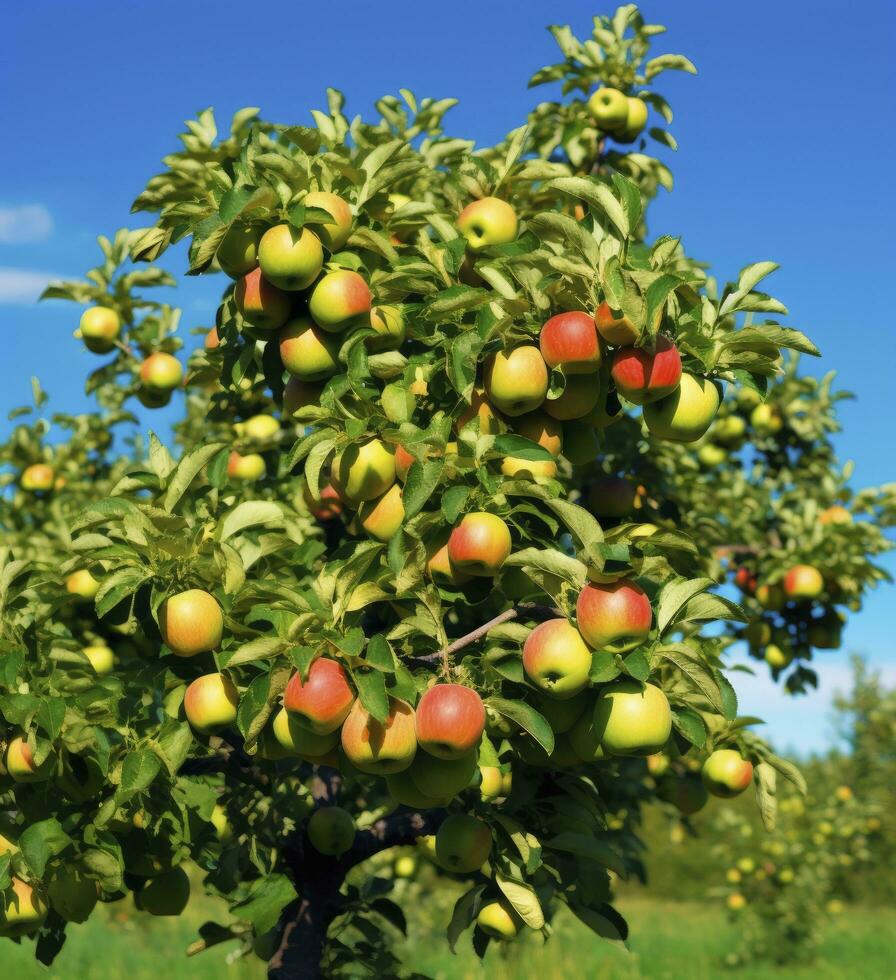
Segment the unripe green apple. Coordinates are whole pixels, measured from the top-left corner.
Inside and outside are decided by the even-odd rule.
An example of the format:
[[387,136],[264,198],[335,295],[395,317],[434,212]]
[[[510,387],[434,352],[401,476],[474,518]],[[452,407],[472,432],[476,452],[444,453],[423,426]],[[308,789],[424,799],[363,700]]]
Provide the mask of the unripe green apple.
[[517,417],[535,410],[544,402],[548,387],[548,370],[539,350],[534,345],[524,344],[508,352],[498,351],[487,360],[484,380],[486,393],[493,405],[510,417]]
[[760,605],[766,610],[771,611],[780,611],[783,607],[785,603],[785,596],[782,587],[778,584],[773,584],[763,583],[758,585],[755,591],[755,596]]
[[120,317],[116,310],[102,306],[96,306],[85,311],[80,319],[79,333],[89,351],[105,355],[115,347],[114,341],[120,336],[121,322]]
[[360,700],[355,702],[342,727],[341,741],[343,750],[350,763],[362,772],[374,775],[384,775],[409,769],[417,750],[414,709],[404,702],[390,696],[388,714],[385,722],[379,722],[364,708]]
[[662,335],[655,337],[655,347],[652,352],[638,347],[625,347],[617,350],[612,357],[611,376],[619,393],[633,404],[643,405],[669,395],[677,389],[682,376],[681,358],[674,343]]
[[563,425],[563,455],[575,466],[584,465],[595,461],[600,453],[600,443],[596,431],[587,420],[571,420]]
[[367,348],[373,353],[391,350],[398,350],[406,340],[406,325],[400,309],[395,306],[378,306],[371,309],[370,326],[375,330],[377,335],[366,338]]
[[461,756],[449,759],[438,757],[419,749],[407,773],[414,784],[421,793],[432,799],[451,799],[472,784],[478,768],[478,755],[475,749]]
[[306,228],[299,230],[286,222],[268,229],[261,238],[258,248],[258,259],[261,272],[266,280],[279,289],[290,291],[305,290],[315,281],[323,268],[324,256],[320,240],[314,233]]
[[593,649],[621,653],[634,649],[647,638],[652,624],[652,611],[649,598],[633,580],[621,579],[614,582],[601,583],[589,581],[580,593],[577,602],[577,618],[578,628],[583,638]]
[[254,269],[258,263],[258,248],[261,230],[258,226],[242,223],[235,223],[227,231],[217,249],[216,258],[221,269],[232,279],[237,279]]
[[172,395],[172,391],[160,391],[142,387],[136,390],[136,396],[139,402],[146,408],[155,409],[164,407],[170,403]]
[[597,330],[601,337],[607,342],[616,346],[629,347],[635,344],[639,337],[639,330],[627,316],[620,310],[613,310],[605,300],[598,307],[594,317]]
[[424,692],[416,708],[416,735],[419,746],[440,759],[458,759],[468,754],[478,746],[485,728],[486,716],[485,709],[479,694],[471,688],[460,684],[438,684]]
[[791,567],[784,576],[783,583],[784,593],[789,600],[814,599],[821,595],[824,590],[824,580],[822,574],[816,567],[806,564],[802,564]]
[[564,618],[558,618],[540,624],[531,631],[524,644],[522,657],[524,670],[530,681],[543,692],[560,700],[572,698],[587,686],[592,662],[592,654],[578,630]]
[[464,516],[459,524],[452,530],[447,544],[448,555],[452,568],[473,576],[492,577],[498,572],[511,552],[512,544],[509,527],[499,516],[485,512],[474,512]]
[[219,672],[214,672],[199,677],[188,686],[184,698],[184,710],[188,721],[196,731],[207,734],[236,722],[239,694],[234,684],[228,676]]
[[272,724],[272,730],[274,737],[281,746],[292,754],[311,759],[319,758],[328,754],[339,744],[339,734],[338,730],[325,735],[315,733],[303,724],[299,717],[291,714],[284,708],[277,713]]
[[547,720],[555,734],[562,734],[571,730],[574,725],[589,706],[593,706],[593,697],[587,690],[583,690],[567,699],[558,699],[548,693],[540,693],[536,695],[533,704],[537,711]]
[[480,773],[481,777],[480,786],[480,793],[483,801],[490,801],[502,797],[503,780],[500,768],[491,766],[480,766]]
[[516,938],[523,924],[522,919],[506,899],[502,898],[500,900],[487,903],[482,908],[477,917],[476,923],[479,929],[492,938],[502,941],[510,941]]
[[66,589],[68,593],[84,599],[93,599],[96,595],[100,586],[100,582],[94,578],[89,569],[80,569],[66,576],[65,583]]
[[769,643],[765,649],[764,658],[769,665],[775,670],[781,670],[790,665],[794,658],[793,651],[782,649],[779,645]]
[[351,848],[355,837],[355,825],[351,814],[343,808],[336,806],[322,806],[315,810],[308,821],[307,830],[308,838],[312,846],[323,855],[339,857]]
[[327,211],[334,220],[323,225],[313,225],[314,230],[326,247],[332,252],[339,252],[346,243],[351,233],[353,220],[351,211],[346,201],[338,195],[323,191],[312,191],[306,195],[302,203],[307,208],[314,207]]
[[37,782],[48,779],[52,773],[56,760],[52,753],[40,765],[36,764],[30,748],[25,738],[18,736],[9,741],[3,763],[8,774],[16,783]]
[[220,645],[223,631],[223,614],[220,606],[214,596],[204,590],[192,589],[171,596],[163,602],[159,610],[158,619],[163,641],[176,656],[189,657],[216,649]]
[[396,482],[396,474],[394,450],[379,439],[372,439],[365,443],[350,445],[335,458],[331,467],[331,481],[341,495],[355,504],[382,496]]
[[568,733],[568,737],[570,746],[580,760],[590,763],[606,758],[607,754],[601,742],[602,733],[595,728],[594,717],[594,700],[589,697],[589,703],[577,719]]
[[394,871],[395,877],[407,879],[413,877],[417,868],[417,859],[412,855],[402,855],[395,860],[394,867]]
[[564,428],[559,421],[539,410],[519,417],[514,420],[513,429],[515,433],[536,443],[546,449],[554,456],[559,456],[563,448],[563,438]]
[[268,444],[280,434],[280,422],[271,415],[260,414],[252,416],[243,422],[238,423],[234,426],[240,436],[252,442],[260,444]]
[[720,392],[716,383],[708,379],[702,379],[686,372],[681,375],[679,387],[670,394],[644,406],[643,417],[652,435],[662,439],[681,442],[694,442],[707,431],[715,416],[720,403]]
[[305,382],[321,381],[337,373],[341,367],[338,357],[340,345],[338,338],[330,336],[322,331],[309,320],[301,317],[288,322],[279,335],[279,346],[281,358],[284,367],[293,377]]
[[61,917],[69,922],[82,923],[88,919],[98,901],[97,883],[94,879],[87,877],[76,866],[65,865],[56,869],[49,882],[47,891],[50,904]]
[[544,400],[543,410],[556,420],[567,421],[586,418],[593,412],[601,395],[601,387],[594,375],[573,375],[566,378],[564,390],[557,398]]
[[8,899],[5,910],[0,910],[0,935],[11,937],[21,936],[33,932],[43,924],[48,911],[46,902],[36,889],[18,877],[13,876],[11,882],[12,896]]
[[44,492],[50,490],[54,487],[55,475],[53,468],[45,464],[32,464],[22,472],[21,481],[22,489],[32,492]]
[[764,436],[774,435],[781,431],[783,424],[783,420],[779,411],[775,406],[764,404],[758,404],[751,413],[750,422],[757,435]]
[[284,692],[283,703],[285,708],[301,726],[318,735],[326,736],[337,731],[346,719],[355,701],[355,694],[349,683],[347,673],[341,663],[328,657],[320,657],[313,661],[303,682],[301,671],[294,673]]
[[152,354],[143,361],[140,368],[140,380],[143,387],[151,391],[160,392],[170,391],[178,387],[183,379],[183,367],[176,357],[170,354],[162,352],[157,352]]
[[645,101],[639,97],[630,95],[627,99],[627,111],[626,120],[623,129],[625,135],[633,139],[642,132],[646,124],[648,116],[648,107]]
[[249,483],[263,478],[266,473],[266,465],[264,459],[260,454],[252,453],[242,455],[234,450],[229,454],[227,469],[227,475],[231,480]]
[[398,773],[387,774],[385,779],[389,794],[398,803],[416,809],[432,809],[446,806],[451,800],[454,794],[432,797],[423,793],[412,779],[410,769]]
[[514,241],[517,235],[518,223],[516,213],[511,205],[497,197],[485,197],[466,206],[457,218],[457,228],[466,239],[470,248],[475,251],[489,246],[502,245]]
[[807,639],[811,646],[821,650],[831,650],[840,648],[842,636],[843,620],[839,614],[830,611],[819,619],[809,621],[807,633]]
[[652,684],[642,685],[632,680],[620,680],[607,685],[598,696],[594,712],[594,727],[600,738],[604,751],[613,755],[630,755],[643,756],[650,755],[662,749],[670,737],[672,720],[668,699],[660,688]]
[[305,382],[297,377],[290,377],[284,389],[282,411],[284,418],[289,419],[299,410],[310,405],[319,405],[324,385]]
[[339,269],[325,275],[315,286],[309,301],[309,312],[316,325],[327,332],[336,333],[357,327],[371,326],[372,297],[368,284],[361,275],[354,271]]
[[741,416],[732,414],[716,421],[711,430],[711,436],[716,442],[726,446],[735,445],[746,435],[746,423]]
[[743,758],[735,749],[718,749],[713,752],[704,763],[702,771],[702,780],[707,790],[715,796],[723,798],[731,798],[740,794],[751,784],[753,773],[753,764],[748,760]]
[[611,132],[624,129],[627,123],[629,109],[627,96],[623,92],[608,86],[604,86],[595,91],[590,97],[587,104],[588,110],[602,130]]
[[660,797],[673,804],[682,815],[692,815],[703,809],[708,801],[708,793],[707,789],[701,780],[692,774],[687,774],[680,777],[672,775],[668,781],[664,780],[661,789]]
[[246,321],[258,330],[270,331],[282,328],[289,318],[292,307],[293,299],[289,292],[280,289],[264,277],[260,268],[255,268],[238,279],[234,292],[234,301],[239,312]]
[[88,660],[93,671],[98,675],[107,675],[113,671],[115,664],[115,658],[111,649],[104,644],[96,644],[85,647],[82,652]]
[[382,542],[388,542],[398,531],[404,522],[405,512],[402,499],[402,488],[396,483],[379,498],[362,502],[358,510],[358,518],[364,530],[374,538]]
[[190,898],[190,883],[186,872],[179,866],[167,872],[148,879],[141,889],[135,894],[134,900],[138,909],[155,916],[179,916],[184,910]]
[[715,467],[721,465],[727,460],[728,456],[727,452],[721,447],[711,444],[706,444],[698,448],[697,455],[698,460],[704,465],[708,467]]
[[492,848],[492,835],[490,827],[482,820],[466,814],[452,814],[440,826],[436,835],[436,853],[439,863],[446,869],[457,873],[466,874],[477,871],[488,858]]
[[213,808],[210,818],[210,821],[214,828],[216,835],[221,842],[225,843],[232,839],[233,833],[226,809],[220,804],[216,803]]
[[600,366],[602,358],[602,345],[598,335],[594,318],[586,312],[576,311],[557,314],[546,321],[540,331],[539,346],[543,359],[549,368],[561,368],[567,376],[571,374],[593,374]]
[[750,646],[754,648],[758,648],[764,646],[770,642],[772,637],[771,626],[766,622],[762,620],[753,620],[747,626],[744,631],[744,637]]
[[590,512],[600,518],[620,519],[629,515],[633,510],[637,494],[637,487],[633,481],[625,477],[610,475],[598,479],[591,485],[588,495],[588,503]]

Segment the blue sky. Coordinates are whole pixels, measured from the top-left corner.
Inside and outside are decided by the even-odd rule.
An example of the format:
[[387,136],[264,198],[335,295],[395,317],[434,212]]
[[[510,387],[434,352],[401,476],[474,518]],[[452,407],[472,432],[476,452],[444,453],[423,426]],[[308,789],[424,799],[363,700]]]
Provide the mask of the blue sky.
[[[79,315],[70,303],[32,304],[47,279],[78,275],[97,262],[96,234],[147,223],[129,215],[130,203],[176,142],[184,120],[213,105],[223,130],[235,109],[253,104],[274,121],[310,123],[309,108],[324,106],[327,84],[347,92],[348,114],[367,113],[376,97],[406,86],[419,95],[460,97],[461,104],[448,115],[448,131],[490,143],[518,124],[544,89],[528,93],[524,84],[534,70],[557,58],[545,23],[568,23],[582,37],[599,4],[557,0],[551,3],[457,0],[444,6],[391,0],[333,5],[270,2],[248,9],[233,2],[45,2],[11,7],[4,15],[5,56],[0,67],[0,106],[0,129],[10,137],[0,163],[0,331],[4,344],[0,437],[9,430],[4,411],[29,400],[33,373],[51,393],[50,410],[84,411],[83,377],[96,362],[69,338]],[[710,261],[718,276],[729,277],[749,261],[771,258],[782,265],[769,288],[791,308],[790,324],[808,332],[824,353],[817,371],[837,370],[839,384],[860,396],[843,407],[839,452],[856,463],[855,482],[862,486],[895,479],[892,375],[896,361],[890,285],[895,257],[890,223],[896,216],[896,190],[890,174],[896,143],[892,121],[896,4],[883,0],[852,6],[821,0],[753,0],[750,4],[697,0],[672,4],[651,0],[642,4],[645,16],[670,28],[656,48],[685,53],[698,65],[698,77],[667,73],[658,87],[673,105],[679,152],[661,151],[677,177],[675,193],[661,196],[649,215],[652,234],[682,234],[690,254]],[[896,677],[890,622],[895,590],[880,588],[848,625],[844,653],[821,655],[822,693],[797,704],[760,679],[740,684],[744,708],[773,720],[779,744],[807,749],[828,737],[827,708],[832,688],[845,683],[845,649],[861,651]],[[210,324],[220,284],[186,279],[177,296],[186,327]]]

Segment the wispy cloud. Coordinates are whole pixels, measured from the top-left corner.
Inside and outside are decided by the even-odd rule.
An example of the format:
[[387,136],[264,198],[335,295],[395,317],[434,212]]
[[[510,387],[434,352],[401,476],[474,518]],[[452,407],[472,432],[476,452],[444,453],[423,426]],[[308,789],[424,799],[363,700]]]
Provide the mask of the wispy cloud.
[[0,207],[0,243],[15,244],[36,243],[46,241],[51,236],[54,226],[52,216],[45,206],[40,204],[28,204],[18,206]]
[[35,270],[6,267],[0,267],[0,304],[30,304],[36,302],[44,288],[51,282],[63,278],[57,274]]

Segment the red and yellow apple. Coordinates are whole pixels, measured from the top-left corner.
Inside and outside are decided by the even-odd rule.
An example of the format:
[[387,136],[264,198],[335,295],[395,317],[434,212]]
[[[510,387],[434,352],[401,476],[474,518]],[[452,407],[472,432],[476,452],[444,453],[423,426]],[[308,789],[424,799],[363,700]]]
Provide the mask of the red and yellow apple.
[[539,343],[541,355],[549,368],[562,368],[565,374],[591,374],[598,370],[602,359],[602,347],[593,317],[585,312],[576,311],[557,314],[546,321],[540,332]]
[[467,754],[478,746],[485,727],[486,715],[482,700],[476,691],[464,685],[448,683],[438,684],[424,692],[416,708],[416,736],[418,744],[430,754],[443,759],[455,759]]
[[784,595],[791,600],[814,599],[821,595],[824,590],[824,579],[821,572],[814,566],[806,564],[799,564],[790,568],[785,575],[783,581]]
[[547,367],[538,348],[529,344],[523,344],[508,352],[500,351],[492,355],[486,363],[484,382],[485,390],[490,401],[498,410],[511,417],[518,417],[541,407],[547,393],[549,377]]
[[361,275],[353,271],[340,269],[328,273],[322,277],[313,290],[309,302],[309,312],[316,325],[323,330],[333,333],[342,332],[355,327],[370,326],[372,298],[368,284]]
[[302,203],[307,208],[319,208],[325,210],[334,220],[322,225],[312,225],[313,229],[323,243],[332,252],[339,252],[346,243],[350,235],[353,221],[351,210],[347,202],[339,196],[333,193],[322,191],[312,191],[306,195]]
[[22,489],[31,492],[45,492],[54,488],[55,474],[53,468],[46,464],[39,463],[27,466],[22,473],[20,482]]
[[293,377],[305,382],[321,381],[337,373],[340,367],[338,356],[340,344],[339,339],[323,332],[308,319],[299,317],[284,326],[279,335],[279,348],[283,366]]
[[79,325],[79,333],[89,351],[105,355],[115,347],[115,340],[119,337],[121,326],[121,320],[117,311],[111,308],[102,306],[95,306],[85,311],[82,315]]
[[100,587],[100,583],[91,573],[88,569],[80,569],[66,576],[65,583],[66,589],[68,593],[84,599],[93,599],[96,595]]
[[605,300],[598,307],[594,317],[596,328],[602,339],[613,345],[630,347],[636,343],[640,334],[639,330],[621,310],[613,310]]
[[327,735],[335,731],[343,724],[355,702],[355,694],[349,683],[347,674],[343,666],[332,658],[320,657],[313,662],[304,681],[299,670],[293,675],[284,691],[283,704],[287,711],[311,732],[320,735]]
[[266,465],[263,457],[258,453],[241,454],[234,450],[229,455],[227,467],[227,475],[232,480],[244,482],[254,482],[264,477],[266,473]]
[[236,722],[239,702],[239,694],[231,679],[223,673],[215,672],[203,675],[191,682],[184,695],[184,712],[191,726],[200,733],[207,734]]
[[388,542],[398,531],[404,522],[405,512],[403,504],[401,487],[396,483],[380,497],[362,502],[358,510],[358,519],[366,532],[372,537],[382,542]]
[[590,582],[580,592],[577,602],[577,618],[578,628],[585,641],[594,649],[622,653],[633,649],[645,641],[652,625],[652,611],[649,599],[643,590],[631,579],[621,579],[616,581],[604,583]]
[[496,575],[511,552],[512,544],[509,527],[499,516],[485,512],[474,512],[464,516],[459,524],[452,530],[447,545],[448,557],[453,568],[469,575],[488,577]]
[[280,289],[264,277],[260,268],[254,268],[238,280],[234,292],[234,300],[240,314],[252,326],[263,331],[271,331],[281,328],[289,319],[293,300],[289,292]]
[[706,788],[712,795],[723,798],[732,798],[743,792],[752,783],[753,765],[749,760],[743,758],[739,752],[733,749],[717,749],[706,760],[702,769],[702,779]]
[[572,698],[587,686],[592,662],[592,653],[577,629],[566,618],[557,618],[540,624],[531,631],[524,644],[522,660],[525,672],[530,681],[542,692],[560,700]]
[[635,347],[623,347],[613,354],[611,376],[618,392],[631,402],[639,405],[654,401],[672,393],[677,387],[682,375],[681,359],[675,344],[660,334],[656,339],[654,352]]
[[374,775],[384,775],[400,772],[410,767],[417,751],[414,709],[404,701],[390,697],[387,719],[380,723],[367,711],[359,700],[354,703],[342,727],[341,740],[342,748],[349,762],[362,772]]
[[279,289],[289,291],[305,290],[316,280],[323,267],[324,255],[320,240],[313,232],[306,228],[299,230],[286,222],[268,229],[261,238],[258,248],[258,263],[264,279]]
[[159,626],[164,642],[176,656],[189,657],[216,649],[220,645],[223,632],[223,615],[220,605],[213,595],[201,589],[191,589],[168,597],[159,608],[158,617]]

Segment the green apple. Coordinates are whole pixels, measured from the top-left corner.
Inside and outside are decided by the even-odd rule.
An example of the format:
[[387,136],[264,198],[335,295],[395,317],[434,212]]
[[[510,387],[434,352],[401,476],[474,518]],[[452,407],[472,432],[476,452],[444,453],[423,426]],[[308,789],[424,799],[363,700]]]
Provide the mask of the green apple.
[[486,247],[505,244],[516,240],[518,224],[516,213],[511,205],[497,197],[485,197],[466,206],[457,218],[457,226],[473,251]]
[[587,686],[592,662],[592,653],[577,629],[565,617],[542,622],[529,633],[523,648],[523,668],[530,681],[543,692],[560,700],[573,698]]
[[265,279],[279,289],[290,291],[305,290],[316,280],[323,267],[324,256],[321,242],[313,232],[305,228],[298,230],[285,222],[268,229],[261,238],[258,249],[259,266]]
[[468,874],[478,870],[489,857],[492,847],[492,835],[490,827],[484,821],[466,814],[452,814],[441,825],[436,835],[436,854],[439,864],[447,870],[463,874]]
[[0,911],[0,936],[15,937],[25,935],[34,931],[42,925],[47,915],[48,907],[42,895],[31,885],[13,875],[11,882],[12,896],[8,898],[5,910]]
[[139,373],[142,386],[146,389],[155,392],[168,392],[178,387],[183,379],[183,367],[176,357],[170,354],[162,352],[157,352],[152,354],[142,362]]
[[681,376],[679,387],[669,395],[647,404],[643,408],[643,415],[651,434],[661,439],[680,442],[692,442],[697,440],[707,431],[715,416],[720,404],[720,390],[715,382],[684,372]]
[[395,455],[392,447],[377,439],[372,439],[365,443],[350,445],[335,458],[331,467],[331,480],[334,486],[343,497],[356,504],[380,497],[388,491],[396,481]]
[[461,756],[450,759],[440,758],[420,749],[417,753],[408,771],[408,775],[421,793],[431,799],[450,799],[471,785],[475,777],[478,766],[478,755],[475,749]]
[[322,191],[312,191],[306,195],[302,203],[307,209],[312,207],[326,210],[334,220],[323,225],[315,225],[311,226],[320,239],[331,252],[338,252],[346,244],[351,232],[353,220],[349,205],[344,199],[333,193]]
[[104,354],[110,352],[115,346],[115,341],[119,337],[121,326],[121,320],[117,311],[111,308],[102,306],[96,306],[85,311],[82,315],[79,325],[79,334],[88,350],[95,353]]
[[628,98],[624,93],[612,87],[604,86],[595,91],[590,97],[587,104],[588,110],[601,129],[611,132],[626,128],[629,112]]
[[523,925],[523,920],[506,899],[502,898],[497,901],[490,902],[484,905],[477,916],[476,923],[479,929],[492,938],[502,941],[510,941],[515,939]]
[[353,328],[371,325],[371,312],[372,298],[370,289],[364,278],[355,271],[340,269],[325,274],[315,286],[309,301],[309,312],[315,324],[323,330],[332,333],[339,333]]
[[339,354],[340,342],[338,338],[329,335],[322,331],[308,319],[300,317],[293,320],[284,326],[279,335],[279,346],[281,358],[284,367],[293,377],[305,382],[321,381],[337,373],[340,369]]
[[594,726],[605,752],[614,755],[635,756],[648,756],[662,749],[670,737],[672,721],[670,705],[663,691],[655,685],[648,683],[644,685],[632,680],[620,680],[607,685],[599,694],[594,708]]
[[185,871],[179,866],[167,872],[148,879],[141,889],[135,894],[135,905],[141,910],[155,916],[179,916],[184,910],[190,898],[190,881]]
[[229,228],[218,247],[216,257],[220,267],[230,278],[237,279],[254,269],[258,263],[258,246],[262,230],[257,226],[237,222]]
[[308,821],[307,832],[310,844],[323,855],[339,857],[351,848],[355,837],[355,825],[351,814],[343,808],[336,806],[322,806],[315,810]]
[[549,379],[547,367],[538,348],[530,344],[523,344],[508,352],[500,351],[490,357],[485,367],[485,390],[490,401],[498,410],[511,417],[518,417],[539,408],[545,400]]

